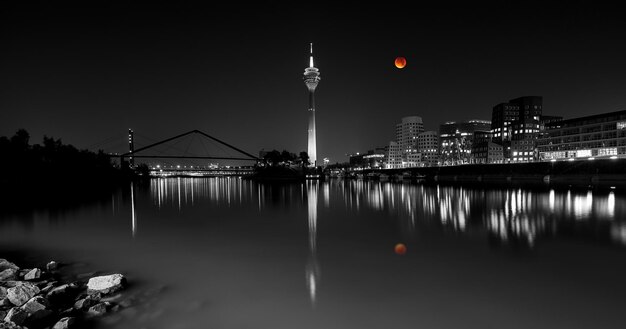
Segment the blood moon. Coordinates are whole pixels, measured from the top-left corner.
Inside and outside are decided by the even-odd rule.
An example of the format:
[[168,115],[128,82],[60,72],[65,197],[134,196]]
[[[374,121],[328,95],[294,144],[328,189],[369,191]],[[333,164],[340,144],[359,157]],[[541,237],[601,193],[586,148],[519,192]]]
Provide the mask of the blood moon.
[[399,255],[403,255],[406,253],[407,249],[406,245],[402,243],[399,243],[395,245],[394,249],[395,253]]
[[395,66],[399,69],[401,69],[405,67],[407,63],[406,59],[403,57],[396,57],[395,62],[394,61]]

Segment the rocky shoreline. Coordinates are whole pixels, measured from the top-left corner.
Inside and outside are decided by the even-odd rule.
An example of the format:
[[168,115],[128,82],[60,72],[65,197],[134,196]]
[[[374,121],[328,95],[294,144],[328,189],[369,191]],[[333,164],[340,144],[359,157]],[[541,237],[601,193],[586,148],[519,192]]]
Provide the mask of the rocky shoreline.
[[62,275],[60,271],[62,265],[52,261],[46,264],[45,268],[31,268],[23,269],[8,260],[0,258],[0,329],[60,329],[83,328],[90,323],[94,323],[104,315],[115,313],[123,309],[131,306],[131,300],[122,298],[119,292],[127,287],[127,279],[121,274],[115,274],[74,278]]

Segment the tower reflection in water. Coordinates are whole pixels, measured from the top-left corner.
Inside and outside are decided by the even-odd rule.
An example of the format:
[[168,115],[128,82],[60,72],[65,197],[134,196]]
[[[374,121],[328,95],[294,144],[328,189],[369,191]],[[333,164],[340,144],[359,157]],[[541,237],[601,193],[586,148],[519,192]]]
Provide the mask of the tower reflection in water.
[[[320,266],[317,257],[317,248],[316,244],[317,234],[317,215],[318,199],[319,183],[316,181],[306,181],[307,197],[308,225],[309,254],[305,270],[306,283],[308,290],[312,306],[315,307],[317,289],[320,279]],[[325,190],[325,204],[328,206],[329,202],[326,197],[327,195]]]

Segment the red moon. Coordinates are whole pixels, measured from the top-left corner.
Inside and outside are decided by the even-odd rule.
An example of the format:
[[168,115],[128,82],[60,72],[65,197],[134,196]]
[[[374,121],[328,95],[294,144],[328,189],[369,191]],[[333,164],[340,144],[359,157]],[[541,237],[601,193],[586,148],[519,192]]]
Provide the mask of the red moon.
[[403,57],[397,57],[395,60],[395,66],[399,69],[401,69],[405,67],[406,65],[406,59]]
[[407,249],[406,245],[402,244],[404,243],[399,243],[397,244],[396,244],[394,249],[395,253],[399,255],[403,255],[406,253]]

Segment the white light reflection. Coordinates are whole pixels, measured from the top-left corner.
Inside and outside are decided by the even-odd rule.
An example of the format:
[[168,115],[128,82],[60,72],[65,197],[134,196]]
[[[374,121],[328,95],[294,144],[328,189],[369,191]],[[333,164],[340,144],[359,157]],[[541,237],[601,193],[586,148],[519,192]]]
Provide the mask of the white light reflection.
[[137,220],[135,204],[135,196],[133,183],[132,182],[130,186],[131,190],[131,223],[132,237],[134,238],[136,234],[137,230]]
[[612,219],[614,218],[615,214],[615,193],[612,191],[611,191],[608,196],[607,201],[607,215]]
[[549,208],[551,212],[554,212],[555,204],[555,193],[554,189],[551,189],[549,195]]
[[316,248],[317,222],[318,190],[319,186],[317,181],[306,181],[307,189],[307,200],[309,244],[309,258],[305,270],[305,278],[312,306],[315,307],[317,296],[317,288],[320,278],[320,267],[317,258]]
[[330,185],[327,181],[326,183],[325,181],[323,189],[324,193],[324,206],[325,208],[329,208],[330,206]]
[[586,219],[591,213],[593,203],[593,199],[592,192],[588,191],[586,196],[574,196],[573,201],[574,206],[573,209],[575,218],[578,220]]
[[150,182],[150,192],[152,199],[152,203],[160,208],[170,206],[180,211],[187,206],[193,206],[199,201],[203,202],[207,201],[216,205],[225,204],[229,206],[239,205],[251,202],[255,202],[258,196],[259,208],[260,211],[263,207],[264,202],[262,198],[264,191],[260,188],[255,191],[253,182],[245,181],[229,178],[195,178],[177,177],[175,178],[159,178]]
[[178,209],[180,213],[181,207],[181,193],[180,178],[181,177],[177,178],[177,186],[178,204]]

